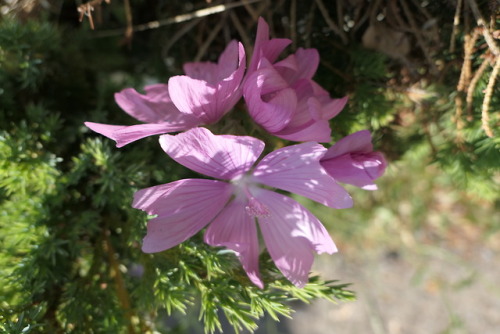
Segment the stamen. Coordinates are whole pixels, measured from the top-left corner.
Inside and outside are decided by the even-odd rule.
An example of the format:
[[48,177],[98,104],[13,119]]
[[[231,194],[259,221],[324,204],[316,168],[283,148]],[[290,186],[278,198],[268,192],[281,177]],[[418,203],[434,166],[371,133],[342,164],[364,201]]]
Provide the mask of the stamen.
[[270,216],[270,213],[266,205],[263,204],[253,197],[250,197],[249,200],[248,204],[245,208],[247,213],[251,216],[259,218],[268,217]]

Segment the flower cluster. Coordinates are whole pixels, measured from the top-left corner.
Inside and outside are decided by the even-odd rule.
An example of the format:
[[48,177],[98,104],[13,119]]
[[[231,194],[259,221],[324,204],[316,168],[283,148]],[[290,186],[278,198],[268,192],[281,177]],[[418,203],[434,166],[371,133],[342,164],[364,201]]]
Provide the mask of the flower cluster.
[[[338,209],[352,207],[352,198],[338,182],[354,185],[369,190],[376,190],[374,180],[382,175],[387,164],[381,152],[373,152],[370,131],[360,131],[343,138],[328,149],[318,143],[331,141],[330,120],[340,112],[346,103],[347,98],[333,99],[313,78],[319,63],[319,55],[316,49],[298,49],[296,53],[278,61],[278,57],[291,41],[287,39],[269,39],[269,27],[263,19],[259,19],[253,54],[247,69],[243,44],[233,41],[228,45],[216,63],[206,62],[188,63],[184,65],[185,75],[175,76],[169,79],[168,84],[158,84],[145,87],[145,95],[130,88],[115,94],[116,101],[123,110],[144,124],[125,126],[85,122],[88,128],[116,141],[118,148],[148,136],[160,134],[160,144],[165,153],[178,163],[196,172],[215,179],[185,179],[136,191],[132,206],[156,217],[149,220],[142,250],[148,253],[159,252],[178,245],[206,227],[204,239],[208,245],[227,247],[236,253],[250,280],[261,289],[264,285],[259,270],[259,247],[258,226],[270,256],[284,276],[299,288],[306,285],[315,253],[335,253],[337,249],[325,228],[313,214],[295,200],[272,189],[298,194],[329,207]],[[268,133],[283,139],[302,143],[280,148],[259,159],[264,149],[264,142],[254,137],[222,134],[216,135],[203,126],[216,123],[233,108],[242,97],[253,120]]]

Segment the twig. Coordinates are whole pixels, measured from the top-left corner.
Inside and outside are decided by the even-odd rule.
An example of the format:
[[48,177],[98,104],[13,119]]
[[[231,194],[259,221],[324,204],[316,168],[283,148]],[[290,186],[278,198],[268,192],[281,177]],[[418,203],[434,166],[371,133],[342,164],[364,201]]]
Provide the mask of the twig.
[[463,0],[457,0],[457,5],[455,11],[454,19],[453,23],[453,27],[450,41],[450,45],[449,52],[452,53],[455,51],[455,47],[456,41],[455,41],[458,30],[460,23],[460,14]]
[[481,113],[482,117],[482,127],[488,137],[494,137],[493,132],[489,125],[489,115],[488,111],[495,84],[496,78],[498,74],[500,67],[500,56],[497,55],[495,65],[491,74],[487,87],[485,91],[485,95],[483,101]]
[[[231,3],[218,5],[198,10],[190,13],[178,15],[173,17],[155,21],[151,21],[147,23],[133,26],[133,31],[138,32],[152,29],[156,29],[166,25],[169,25],[183,22],[223,12],[228,10],[234,8],[246,5],[252,3],[259,2],[263,0],[242,0],[242,1]],[[103,37],[107,37],[118,36],[122,34],[122,29],[114,29],[94,33],[94,37],[98,38]]]
[[343,1],[339,0],[337,1],[336,2],[337,21],[340,29],[344,31],[344,23],[345,21],[343,11]]
[[205,54],[208,48],[224,26],[226,22],[225,18],[220,20],[219,21],[216,26],[211,29],[209,36],[205,39],[203,44],[200,46],[196,56],[195,55],[194,61],[197,62],[201,60],[201,59]]
[[312,28],[314,20],[315,11],[316,7],[316,3],[312,3],[310,7],[309,13],[307,15],[306,26],[305,31],[303,35],[303,37],[305,41],[305,45],[306,49],[311,47],[311,38]]
[[125,41],[128,45],[130,47],[133,35],[133,30],[132,13],[129,0],[124,0],[125,13],[126,23],[125,37]]
[[80,14],[79,18],[79,22],[82,22],[84,17],[87,16],[89,20],[89,24],[91,29],[94,30],[95,26],[94,25],[92,14],[96,6],[100,6],[102,3],[104,1],[109,4],[111,0],[93,0],[86,3],[82,4],[77,7],[77,10]]
[[[433,16],[418,2],[420,1],[414,0],[410,0],[413,2],[414,6],[418,8],[424,15],[425,16],[427,21],[433,19]],[[460,1],[462,0],[458,0]]]
[[103,234],[104,234],[104,242],[103,246],[104,250],[107,254],[110,265],[110,274],[114,281],[118,299],[125,313],[125,316],[128,322],[128,333],[135,334],[135,332],[132,320],[134,314],[132,309],[128,292],[125,286],[124,280],[119,267],[119,264],[115,257],[116,253],[112,245],[108,235],[109,230],[105,230]]
[[[463,127],[464,124],[462,119],[463,111],[463,106],[462,93],[465,92],[466,88],[469,84],[471,75],[472,60],[472,56],[474,48],[475,43],[478,37],[478,33],[476,29],[472,34],[469,33],[464,36],[464,59],[458,84],[457,85],[457,94],[455,97],[455,107],[456,105],[455,119],[457,126],[457,130],[460,131]],[[458,133],[460,138],[461,133]]]
[[494,39],[490,33],[489,28],[480,11],[475,0],[468,0],[469,5],[476,19],[476,21],[478,26],[482,27],[482,33],[490,49],[495,56],[499,56],[500,54],[500,50],[496,44]]
[[468,87],[466,99],[467,107],[467,114],[468,120],[472,120],[472,105],[474,92],[477,84],[479,80],[482,76],[489,64],[488,60],[485,59],[477,70],[469,84]]
[[243,5],[248,13],[249,13],[252,18],[254,22],[258,22],[257,21],[259,17],[259,13],[249,5],[251,2],[247,0],[243,0]]
[[405,1],[406,0],[400,0],[401,5],[406,16],[410,24],[412,31],[416,37],[417,41],[420,46],[429,65],[432,72],[436,74],[437,70],[430,53],[425,42],[423,38],[420,30],[419,30],[410,10]]
[[348,44],[348,39],[343,30],[340,29],[331,18],[328,13],[328,11],[324,4],[322,0],[315,0],[315,1],[318,6],[318,8],[322,14],[327,24],[331,30],[339,36],[344,44]]
[[242,25],[238,17],[234,12],[230,12],[229,14],[230,18],[231,19],[234,26],[238,32],[242,41],[244,46],[247,48],[246,53],[249,55],[253,54],[252,45],[253,44],[247,32]]
[[202,20],[199,18],[188,23],[178,30],[177,30],[175,34],[168,39],[168,42],[162,50],[162,58],[165,60],[171,47],[183,36],[187,33]]
[[290,35],[292,42],[292,50],[296,50],[297,46],[297,32],[296,28],[297,20],[297,0],[291,0],[290,11]]

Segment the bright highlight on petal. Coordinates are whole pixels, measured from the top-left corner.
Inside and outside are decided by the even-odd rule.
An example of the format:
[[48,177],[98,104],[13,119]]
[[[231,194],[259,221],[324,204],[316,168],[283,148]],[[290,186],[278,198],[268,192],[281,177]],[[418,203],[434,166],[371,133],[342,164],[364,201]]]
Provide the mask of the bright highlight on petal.
[[170,78],[168,83],[170,95],[174,104],[182,113],[193,116],[200,120],[205,124],[211,124],[220,120],[238,101],[241,97],[241,89],[240,85],[244,75],[245,65],[246,60],[243,45],[235,41],[231,41],[221,55],[217,64],[208,62],[196,63],[189,63],[184,66],[187,75],[177,76]]
[[206,128],[195,128],[191,130],[174,136],[170,135],[161,136],[160,143],[164,151],[174,160],[188,168],[199,173],[216,178],[228,180],[236,177],[244,173],[250,169],[264,149],[264,143],[254,137],[222,135],[218,136],[214,135]]
[[316,143],[309,142],[282,148],[270,153],[259,162],[253,173],[255,181],[273,187],[292,192],[309,198],[327,206],[340,209],[347,208],[352,206],[352,199],[349,194],[330,177],[319,163],[320,159],[324,154],[326,150],[323,146]]

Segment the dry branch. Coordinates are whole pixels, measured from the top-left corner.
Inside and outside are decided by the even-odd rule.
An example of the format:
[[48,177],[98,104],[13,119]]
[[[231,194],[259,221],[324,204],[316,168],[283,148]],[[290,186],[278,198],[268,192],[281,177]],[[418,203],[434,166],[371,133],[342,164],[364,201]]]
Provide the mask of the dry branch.
[[497,76],[500,69],[500,56],[497,56],[495,64],[488,83],[487,87],[485,91],[485,96],[483,101],[481,114],[482,116],[482,127],[488,137],[494,137],[493,132],[489,125],[489,107],[494,88]]

